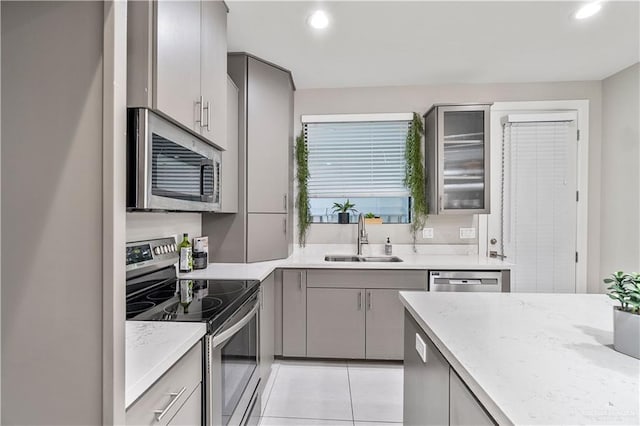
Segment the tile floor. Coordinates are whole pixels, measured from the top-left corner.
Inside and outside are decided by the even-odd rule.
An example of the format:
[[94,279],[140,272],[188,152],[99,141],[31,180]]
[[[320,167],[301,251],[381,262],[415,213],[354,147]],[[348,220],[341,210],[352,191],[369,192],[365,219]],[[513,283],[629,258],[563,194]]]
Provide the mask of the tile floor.
[[402,422],[403,369],[401,363],[369,363],[340,361],[330,362],[308,361],[277,361],[274,366],[263,396],[261,426],[325,426],[329,425],[342,426],[399,426]]

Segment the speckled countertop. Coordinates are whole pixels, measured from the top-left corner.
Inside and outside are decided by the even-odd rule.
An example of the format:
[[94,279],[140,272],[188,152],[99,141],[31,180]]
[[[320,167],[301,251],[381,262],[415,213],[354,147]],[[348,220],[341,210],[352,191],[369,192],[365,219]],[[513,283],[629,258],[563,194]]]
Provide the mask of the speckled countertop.
[[451,293],[401,292],[401,301],[480,401],[499,424],[640,424],[640,361],[613,350],[613,302],[604,295],[586,294]]
[[206,323],[182,323],[153,321],[149,322],[137,321],[126,321],[125,381],[125,407],[128,408],[134,402],[174,364],[206,334]]

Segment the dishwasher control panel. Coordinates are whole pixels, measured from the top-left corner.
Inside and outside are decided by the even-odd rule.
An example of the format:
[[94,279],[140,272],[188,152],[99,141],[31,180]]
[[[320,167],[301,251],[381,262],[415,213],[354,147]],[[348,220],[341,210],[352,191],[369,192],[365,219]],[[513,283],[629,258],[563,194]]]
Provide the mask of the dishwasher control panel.
[[[429,271],[429,291],[471,292],[509,292],[509,281],[508,277],[509,271]],[[506,273],[506,281],[504,276]]]

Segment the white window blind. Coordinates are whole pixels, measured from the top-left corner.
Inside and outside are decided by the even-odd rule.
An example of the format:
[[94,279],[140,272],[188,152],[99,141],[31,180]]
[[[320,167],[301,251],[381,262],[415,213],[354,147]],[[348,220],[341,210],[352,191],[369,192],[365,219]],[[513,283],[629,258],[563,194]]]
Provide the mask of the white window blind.
[[308,159],[309,173],[308,188],[310,197],[355,197],[410,196],[403,182],[405,167],[404,155],[406,139],[410,122],[406,120],[397,121],[310,123],[304,124],[304,132],[308,149]]
[[576,159],[577,148],[575,121],[565,122],[534,122],[506,123],[504,130],[504,238],[504,249],[509,261],[516,263],[512,273],[513,288],[520,292],[575,292],[576,214],[576,190],[577,186]]

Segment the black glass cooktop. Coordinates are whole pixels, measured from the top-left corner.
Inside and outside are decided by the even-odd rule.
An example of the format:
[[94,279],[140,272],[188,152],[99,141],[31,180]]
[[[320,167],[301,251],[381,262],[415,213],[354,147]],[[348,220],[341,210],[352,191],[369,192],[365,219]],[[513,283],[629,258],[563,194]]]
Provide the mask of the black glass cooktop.
[[156,274],[127,285],[128,294],[126,308],[126,320],[150,321],[208,322],[208,332],[212,333],[218,328],[244,303],[259,289],[259,281],[243,280],[193,280],[172,278],[169,271],[169,276],[162,280],[162,274]]

